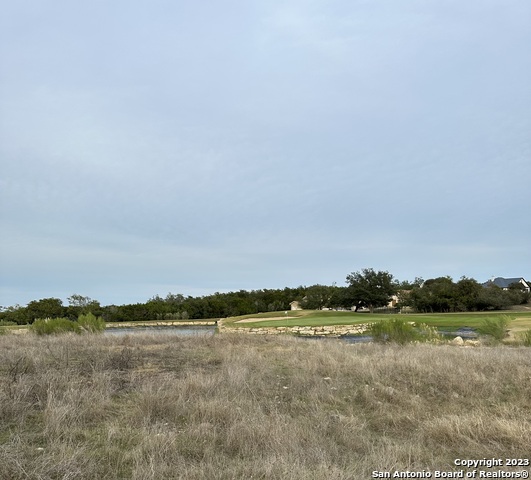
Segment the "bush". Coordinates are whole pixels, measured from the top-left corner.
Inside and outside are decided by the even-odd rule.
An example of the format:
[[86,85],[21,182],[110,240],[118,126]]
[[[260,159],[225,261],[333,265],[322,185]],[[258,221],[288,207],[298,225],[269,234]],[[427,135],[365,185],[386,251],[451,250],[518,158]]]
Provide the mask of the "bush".
[[78,324],[82,330],[92,333],[102,332],[105,328],[105,322],[101,317],[97,317],[93,314],[89,312],[88,314],[83,314],[78,317]]
[[419,336],[417,341],[433,342],[437,342],[441,340],[442,336],[436,327],[427,325],[427,324],[422,323],[417,326]]
[[374,323],[369,327],[369,331],[372,336],[374,341],[379,343],[392,342],[403,344],[416,340],[418,335],[413,325],[400,318],[391,318]]
[[391,342],[400,344],[404,344],[412,342],[431,342],[438,341],[441,337],[436,328],[423,324],[418,325],[407,321],[402,318],[392,318],[373,323],[369,328],[369,332],[372,336],[375,342],[384,343]]
[[0,327],[9,326],[17,325],[16,322],[7,320],[0,320]]
[[81,329],[78,323],[71,320],[67,318],[54,318],[52,319],[48,318],[46,319],[36,319],[32,325],[30,326],[30,330],[38,335],[46,335],[71,332],[77,333],[81,333]]
[[101,332],[105,329],[105,322],[101,317],[97,317],[91,313],[79,315],[78,321],[73,321],[67,318],[38,319],[30,326],[30,330],[39,335],[46,335],[72,332],[79,334],[86,332],[92,333]]
[[500,341],[504,339],[507,335],[507,329],[508,325],[511,319],[508,315],[502,315],[494,318],[488,318],[484,319],[481,325],[478,329],[480,333],[491,336],[496,340]]

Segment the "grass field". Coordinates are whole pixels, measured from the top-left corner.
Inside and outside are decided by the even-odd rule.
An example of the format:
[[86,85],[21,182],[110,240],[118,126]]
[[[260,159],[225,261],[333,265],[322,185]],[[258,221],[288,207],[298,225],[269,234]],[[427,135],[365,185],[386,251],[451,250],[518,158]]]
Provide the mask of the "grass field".
[[136,335],[121,337],[67,335],[44,337],[29,334],[0,336],[0,479],[114,479],[280,479],[285,480],[368,479],[373,471],[459,470],[453,459],[530,458],[529,435],[531,428],[531,348],[499,347],[462,348],[445,345],[348,345],[338,341],[308,341],[285,336],[225,335],[194,337]]
[[[366,313],[360,313],[344,311],[331,311],[304,310],[300,311],[275,312],[235,317],[222,320],[226,326],[243,328],[287,326],[347,325],[351,324],[368,323],[390,318],[390,314]],[[465,327],[478,328],[484,319],[506,314],[511,317],[511,325],[521,331],[531,327],[531,311],[513,311],[501,312],[446,313],[442,314],[404,314],[400,316],[417,323],[425,323],[432,326],[449,330]]]

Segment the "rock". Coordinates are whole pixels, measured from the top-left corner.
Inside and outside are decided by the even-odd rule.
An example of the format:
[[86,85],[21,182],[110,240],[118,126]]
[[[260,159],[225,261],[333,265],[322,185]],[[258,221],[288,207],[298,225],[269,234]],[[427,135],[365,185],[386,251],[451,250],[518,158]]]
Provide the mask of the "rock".
[[464,345],[463,337],[457,336],[450,342],[452,345],[456,345],[460,346]]

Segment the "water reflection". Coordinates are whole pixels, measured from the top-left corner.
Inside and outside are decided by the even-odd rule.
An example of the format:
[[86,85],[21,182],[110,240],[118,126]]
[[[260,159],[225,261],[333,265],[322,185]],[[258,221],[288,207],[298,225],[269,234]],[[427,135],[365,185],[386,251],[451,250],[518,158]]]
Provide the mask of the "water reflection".
[[217,327],[213,326],[140,326],[134,327],[110,327],[105,330],[104,335],[114,335],[121,336],[125,335],[144,334],[169,335],[185,336],[202,335],[213,335],[215,332]]

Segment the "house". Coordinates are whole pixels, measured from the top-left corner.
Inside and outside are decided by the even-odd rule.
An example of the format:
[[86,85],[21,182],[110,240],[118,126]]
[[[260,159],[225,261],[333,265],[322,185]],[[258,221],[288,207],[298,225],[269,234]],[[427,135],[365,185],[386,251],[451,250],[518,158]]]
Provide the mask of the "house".
[[290,303],[290,307],[292,311],[295,310],[302,310],[302,308],[300,304],[301,303],[297,301],[293,301]]
[[511,284],[521,284],[524,291],[528,293],[531,292],[531,282],[527,281],[523,277],[508,278],[498,277],[494,278],[484,283],[483,286],[486,287],[493,285],[495,285],[504,290],[508,290]]
[[399,302],[399,297],[396,295],[392,295],[391,298],[388,303],[387,307],[390,308],[395,308]]

